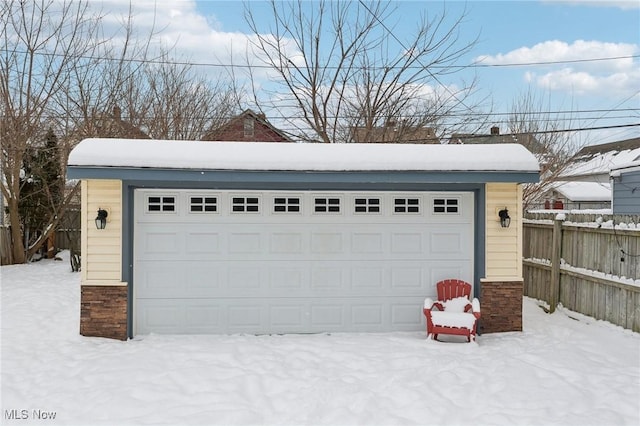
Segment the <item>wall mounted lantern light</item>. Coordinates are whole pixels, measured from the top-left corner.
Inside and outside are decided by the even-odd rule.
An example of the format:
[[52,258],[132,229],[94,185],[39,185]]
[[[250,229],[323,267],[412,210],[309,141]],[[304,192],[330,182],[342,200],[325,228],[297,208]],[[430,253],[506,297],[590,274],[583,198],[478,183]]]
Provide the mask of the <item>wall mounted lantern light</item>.
[[505,208],[499,211],[498,215],[499,215],[501,227],[506,228],[508,228],[510,224],[511,219],[508,212],[508,210],[505,206]]
[[106,210],[99,208],[97,212],[97,216],[95,219],[96,228],[100,230],[106,228],[107,219],[108,213]]

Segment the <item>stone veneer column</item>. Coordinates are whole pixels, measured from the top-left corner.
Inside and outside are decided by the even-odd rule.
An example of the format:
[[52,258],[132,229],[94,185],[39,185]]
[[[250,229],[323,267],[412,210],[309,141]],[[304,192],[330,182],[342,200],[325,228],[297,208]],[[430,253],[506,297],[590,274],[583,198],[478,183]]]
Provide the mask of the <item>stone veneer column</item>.
[[508,332],[513,331],[522,331],[523,289],[523,281],[499,281],[481,280],[481,304],[480,333]]
[[127,340],[128,336],[127,329],[127,286],[96,286],[89,285],[85,286],[81,286],[81,305],[80,334],[85,336],[102,337],[123,340]]

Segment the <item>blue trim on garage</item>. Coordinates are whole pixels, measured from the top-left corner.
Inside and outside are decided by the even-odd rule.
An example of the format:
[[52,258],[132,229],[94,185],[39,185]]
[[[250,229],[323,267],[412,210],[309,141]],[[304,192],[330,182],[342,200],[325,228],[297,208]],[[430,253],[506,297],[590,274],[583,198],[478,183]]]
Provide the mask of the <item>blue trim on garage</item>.
[[372,191],[433,191],[474,192],[474,296],[478,298],[481,293],[481,285],[480,278],[485,276],[485,212],[486,189],[484,184],[478,183],[471,184],[455,183],[431,183],[409,182],[404,183],[390,182],[284,182],[278,183],[257,181],[239,182],[232,181],[222,182],[182,181],[171,181],[167,180],[150,182],[146,180],[123,180],[122,185],[122,202],[123,214],[122,237],[123,246],[122,255],[122,281],[128,283],[128,336],[133,339],[134,284],[133,280],[134,254],[134,190],[139,189],[223,189],[264,190],[349,190]]
[[[394,183],[398,184],[421,183],[463,183],[472,184],[493,182],[497,183],[504,182],[529,183],[538,182],[539,172],[515,171],[333,171],[329,172],[307,171],[259,171],[237,170],[206,170],[135,168],[105,167],[85,167],[69,166],[67,173],[68,179],[112,179],[153,183],[158,186],[167,181],[173,182],[213,184],[213,189],[222,189],[222,185],[238,185],[226,188],[239,189],[246,184],[263,184],[264,186],[256,189],[271,189],[274,184],[281,185],[286,184],[299,185],[303,183],[310,185],[321,183],[336,185],[332,189],[343,189],[338,185],[361,183]],[[291,188],[300,188],[298,185]]]

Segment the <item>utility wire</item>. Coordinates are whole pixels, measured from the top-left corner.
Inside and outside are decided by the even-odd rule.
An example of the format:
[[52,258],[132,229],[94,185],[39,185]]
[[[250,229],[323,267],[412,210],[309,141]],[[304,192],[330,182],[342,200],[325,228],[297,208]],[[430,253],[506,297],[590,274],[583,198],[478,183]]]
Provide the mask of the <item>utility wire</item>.
[[573,60],[551,61],[544,61],[520,63],[491,64],[483,64],[480,62],[473,63],[469,65],[459,66],[462,68],[468,68],[511,67],[518,67],[540,65],[554,65],[561,64],[584,63],[615,60],[639,58],[640,55],[630,55],[628,56],[609,57],[599,58],[577,59]]
[[[636,115],[617,115],[604,117],[580,116],[564,118],[535,118],[535,122],[564,122],[587,121],[594,122],[617,119],[636,119],[640,118]],[[480,120],[474,120],[464,121],[469,125],[486,123],[485,117],[489,119],[496,117],[507,117],[489,121],[495,124],[506,124],[510,122],[508,118],[512,113],[489,113],[485,114],[479,113],[472,114],[458,113],[447,114],[447,118],[478,116]],[[278,115],[273,117],[279,119],[290,120],[300,118],[298,115]],[[357,116],[327,116],[332,119],[341,119],[352,120],[357,118]],[[191,116],[189,120],[207,120],[212,118],[208,116]],[[217,115],[213,118],[220,119],[232,119],[237,115]],[[401,117],[410,119],[423,116],[416,114],[408,114]],[[84,118],[83,116],[65,115],[66,118],[78,120]],[[145,115],[145,118],[151,119],[158,118],[166,118],[166,116]],[[132,118],[122,114],[121,118],[127,120]],[[541,112],[535,114],[553,114],[553,112]],[[584,111],[573,111],[576,115]],[[582,127],[590,129],[592,124]],[[0,117],[10,117],[7,115],[0,115]],[[635,126],[634,123],[629,126]]]
[[[373,13],[369,7],[363,0],[359,0],[360,6],[361,4],[387,32],[404,50],[405,52],[410,51],[404,44],[396,35],[393,31],[390,30],[377,14]],[[456,94],[451,91],[448,86],[442,83],[435,74],[432,73],[420,60],[420,58],[416,58],[416,61],[421,65],[423,70],[427,72],[434,80],[450,94],[452,98],[465,107],[469,112],[473,109],[466,105],[463,99],[459,99]]]
[[[206,67],[221,68],[273,69],[272,65],[222,63],[168,60],[154,59],[120,58],[107,57],[84,55],[73,55],[72,57],[78,59],[97,60],[112,61],[130,63],[138,63],[168,65],[176,65]],[[429,68],[440,69],[492,68],[519,67],[546,65],[556,65],[576,63],[583,63],[640,58],[640,55],[630,55],[626,56],[590,58],[575,60],[567,60],[513,63],[499,64],[491,64],[473,63],[465,65],[430,65]],[[32,54],[36,56],[63,57],[70,57],[61,53],[35,51],[37,52],[29,52],[17,50],[10,50],[6,48],[0,48],[0,52],[20,55]],[[404,67],[408,69],[421,69],[426,68],[422,65]],[[388,66],[371,66],[372,69],[388,69]],[[327,65],[322,68],[328,69],[337,69],[340,67]],[[308,68],[302,65],[297,68]]]

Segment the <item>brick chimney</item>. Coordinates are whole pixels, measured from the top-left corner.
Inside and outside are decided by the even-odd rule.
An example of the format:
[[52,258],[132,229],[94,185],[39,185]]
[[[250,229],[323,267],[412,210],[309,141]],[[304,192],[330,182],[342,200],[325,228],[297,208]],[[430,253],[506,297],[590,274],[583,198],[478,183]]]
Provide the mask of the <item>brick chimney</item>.
[[493,126],[492,128],[491,126],[490,133],[492,135],[498,135],[500,134],[500,130],[498,126]]
[[121,108],[117,105],[113,107],[113,115],[116,120],[120,120],[121,118]]

